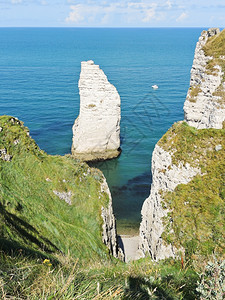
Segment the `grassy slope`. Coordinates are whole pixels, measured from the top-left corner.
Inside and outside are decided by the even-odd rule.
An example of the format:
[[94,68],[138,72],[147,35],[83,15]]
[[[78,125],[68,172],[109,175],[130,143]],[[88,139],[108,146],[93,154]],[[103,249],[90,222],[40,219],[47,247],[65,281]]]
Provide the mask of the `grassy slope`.
[[[218,253],[224,253],[225,246],[224,242],[225,238],[225,222],[224,218],[225,206],[225,129],[218,130],[216,129],[206,129],[198,130],[189,126],[184,122],[180,122],[173,125],[171,129],[163,136],[159,143],[165,150],[173,153],[172,157],[173,163],[177,165],[181,162],[184,166],[187,163],[194,167],[200,167],[202,175],[196,175],[190,183],[178,185],[174,191],[163,194],[165,204],[171,211],[165,221],[167,228],[163,236],[166,241],[174,243],[178,247],[182,246],[186,249],[186,253],[190,258],[192,254],[198,254],[206,256],[214,251]],[[221,145],[221,150],[216,151],[217,145]],[[173,222],[170,221],[172,217]]]
[[[12,155],[12,160],[8,162],[0,159],[0,283],[0,298],[5,299],[146,299],[150,297],[154,299],[182,299],[193,299],[197,294],[195,290],[198,275],[190,269],[181,269],[180,262],[169,261],[161,264],[155,264],[147,258],[135,263],[125,264],[117,260],[110,260],[105,246],[101,243],[101,206],[108,204],[108,196],[99,192],[101,174],[97,170],[89,168],[86,164],[80,163],[68,157],[50,156],[40,150],[34,141],[28,135],[28,129],[18,120],[4,115],[0,120],[0,149],[6,149],[8,154]],[[64,200],[60,200],[52,191],[66,192],[72,191],[72,205],[68,205]]]
[[58,257],[61,263],[54,267],[43,262],[39,259],[32,259],[20,257],[0,255],[0,262],[4,262],[0,270],[0,297],[7,300],[10,294],[16,297],[11,299],[85,299],[136,299],[161,299],[173,300],[182,299],[197,299],[198,294],[195,290],[198,276],[191,268],[187,268],[181,269],[181,265],[179,261],[164,261],[157,264],[148,259],[141,260],[130,264],[124,264],[120,262],[113,262],[104,265],[96,262],[93,266],[89,264],[86,268],[81,268],[77,262],[73,263],[69,257]]
[[[7,153],[13,156],[10,162],[0,160],[0,233],[1,240],[0,245],[2,249],[12,248],[23,249],[27,251],[37,251],[47,253],[51,253],[59,251],[63,253],[70,252],[73,257],[78,257],[85,260],[106,257],[107,251],[101,240],[101,209],[102,205],[107,205],[108,201],[108,196],[104,194],[100,193],[100,183],[102,176],[98,170],[90,169],[86,164],[78,162],[68,157],[52,156],[48,155],[37,146],[33,139],[28,136],[28,129],[19,121],[11,117],[5,116],[0,117],[0,127],[2,127],[0,134],[0,149],[7,149]],[[72,192],[72,205],[68,204],[53,193],[54,190],[60,192]]]
[[211,68],[217,64],[221,66],[224,73],[225,69],[225,59],[220,57],[225,55],[225,29],[221,31],[220,34],[214,36],[208,39],[207,43],[206,44],[203,49],[206,55],[208,56],[212,56],[213,58],[209,63],[208,69],[209,67],[209,70],[211,65]]

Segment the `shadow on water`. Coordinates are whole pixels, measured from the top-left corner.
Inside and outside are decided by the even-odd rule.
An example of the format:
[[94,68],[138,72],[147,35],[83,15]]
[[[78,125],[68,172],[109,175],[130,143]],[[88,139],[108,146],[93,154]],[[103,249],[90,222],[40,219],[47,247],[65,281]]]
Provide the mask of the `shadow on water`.
[[113,201],[114,212],[117,219],[124,219],[136,222],[140,222],[141,218],[141,214],[140,214],[143,203],[145,199],[149,196],[150,190],[150,185],[152,181],[152,177],[150,172],[146,172],[142,174],[131,179],[127,181],[127,183],[122,186],[111,186],[111,190]]
[[111,186],[110,189],[112,194],[113,202],[113,206],[115,215],[118,220],[126,220],[131,223],[140,223],[141,219],[141,209],[144,201],[149,195],[150,190],[150,186],[152,179],[151,172],[146,172],[127,181],[127,183],[121,186]]
[[141,210],[144,200],[149,196],[151,183],[152,181],[152,176],[150,171],[145,172],[126,181],[124,184],[120,185],[120,181],[116,186],[113,182],[114,177],[118,177],[118,159],[113,159],[113,160],[102,162],[89,163],[90,166],[98,168],[102,171],[106,178],[110,189],[113,201],[113,207],[115,216],[117,220],[117,224],[120,229],[120,233],[127,234],[134,234],[138,232],[139,227],[141,219]]

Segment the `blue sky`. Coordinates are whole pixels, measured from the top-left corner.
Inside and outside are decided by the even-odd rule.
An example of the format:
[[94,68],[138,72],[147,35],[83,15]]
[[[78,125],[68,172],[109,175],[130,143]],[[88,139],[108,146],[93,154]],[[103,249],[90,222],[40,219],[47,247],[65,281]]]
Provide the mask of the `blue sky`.
[[90,0],[54,0],[0,0],[0,27],[81,27],[220,27],[225,28],[225,0],[215,0],[211,1],[205,0],[161,0],[157,1],[143,0],[102,0],[98,1]]

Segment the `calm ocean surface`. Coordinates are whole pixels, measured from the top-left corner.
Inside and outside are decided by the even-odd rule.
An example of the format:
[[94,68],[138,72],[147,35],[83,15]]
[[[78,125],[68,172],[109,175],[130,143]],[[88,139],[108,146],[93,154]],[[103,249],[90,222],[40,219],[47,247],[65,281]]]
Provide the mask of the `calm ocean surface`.
[[[89,29],[67,28],[0,28],[0,115],[6,114],[16,116],[28,126],[32,136],[43,150],[50,154],[58,154],[63,155],[70,152],[72,133],[71,129],[74,121],[79,112],[79,103],[78,84],[81,61],[93,59],[103,69],[109,80],[117,89],[121,97],[122,107],[121,136],[123,152],[119,158],[111,161],[96,164],[104,173],[112,192],[114,209],[120,227],[129,223],[133,226],[139,222],[142,203],[149,194],[151,179],[150,171],[151,157],[155,144],[174,122],[183,119],[183,105],[189,85],[191,67],[193,59],[195,46],[202,29],[198,28],[144,29]],[[160,89],[154,90],[150,87],[156,83]]]

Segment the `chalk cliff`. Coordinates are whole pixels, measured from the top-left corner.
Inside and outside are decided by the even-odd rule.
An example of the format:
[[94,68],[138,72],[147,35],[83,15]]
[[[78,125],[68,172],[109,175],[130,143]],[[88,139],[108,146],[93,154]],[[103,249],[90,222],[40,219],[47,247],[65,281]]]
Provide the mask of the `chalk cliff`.
[[142,215],[142,221],[140,227],[140,236],[141,240],[140,244],[140,248],[144,254],[149,253],[154,260],[163,259],[170,256],[174,257],[175,253],[173,247],[164,243],[161,236],[164,230],[163,221],[163,217],[165,217],[168,212],[162,205],[163,196],[163,192],[173,191],[179,184],[187,184],[196,174],[200,173],[200,169],[192,167],[187,162],[184,166],[181,162],[178,166],[172,163],[172,158],[171,154],[158,145],[156,145],[152,157],[152,182],[150,195],[144,202],[141,213]]
[[186,100],[184,104],[185,121],[190,125],[200,129],[205,128],[214,128],[221,129],[223,126],[223,122],[225,119],[225,102],[223,98],[225,92],[224,71],[222,64],[220,61],[224,61],[225,57],[225,53],[219,53],[220,51],[213,52],[213,50],[207,52],[207,45],[216,44],[221,38],[224,32],[220,32],[219,28],[212,28],[207,31],[203,31],[196,46],[193,64],[191,71],[190,87],[188,91]]
[[102,238],[103,242],[108,248],[110,252],[114,257],[118,258],[123,261],[124,259],[124,255],[122,250],[119,246],[117,236],[116,224],[116,220],[114,214],[113,215],[112,199],[110,191],[107,183],[105,177],[103,181],[101,184],[101,192],[107,194],[109,198],[109,202],[108,207],[102,207],[102,210],[101,215],[103,220],[102,233]]
[[[218,236],[222,236],[219,226],[215,231],[216,223],[211,228],[209,224],[216,218],[208,204],[211,200],[220,212],[223,196],[223,176],[224,170],[220,162],[224,160],[224,141],[225,133],[223,128],[225,117],[225,109],[224,58],[221,54],[225,39],[225,33],[213,28],[203,32],[197,44],[191,74],[190,86],[184,106],[185,122],[178,122],[166,133],[156,145],[152,157],[152,182],[150,195],[144,202],[141,213],[143,218],[140,227],[140,242],[139,247],[144,257],[147,253],[155,260],[176,256],[176,249],[181,249],[192,243],[198,245],[198,252],[202,245],[207,249],[210,238],[214,236],[216,230]],[[212,238],[212,248],[216,246]],[[220,178],[216,184],[214,178]],[[211,56],[205,54],[210,52]],[[214,184],[214,189],[210,189]]]
[[79,82],[80,104],[80,112],[78,117],[75,121],[73,128],[73,134],[72,153],[73,157],[78,158],[85,161],[110,159],[116,157],[120,154],[120,122],[121,116],[120,101],[120,97],[116,89],[108,80],[103,71],[92,61],[88,61],[86,62],[81,62],[81,70]]

